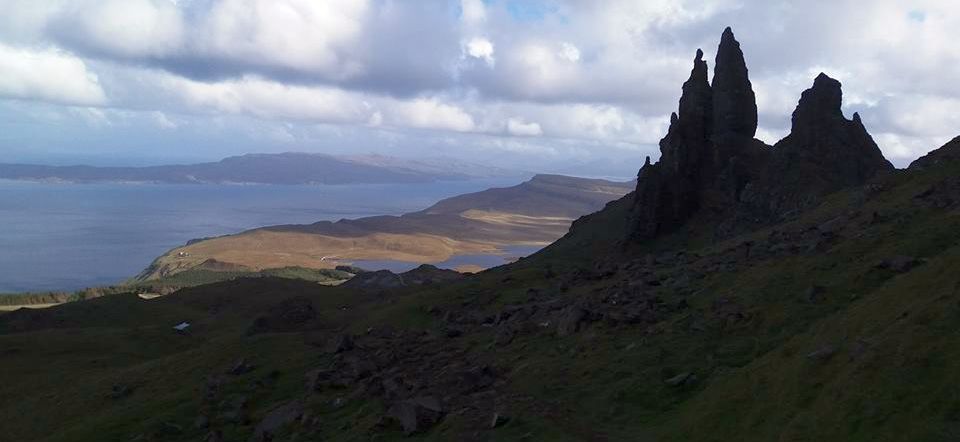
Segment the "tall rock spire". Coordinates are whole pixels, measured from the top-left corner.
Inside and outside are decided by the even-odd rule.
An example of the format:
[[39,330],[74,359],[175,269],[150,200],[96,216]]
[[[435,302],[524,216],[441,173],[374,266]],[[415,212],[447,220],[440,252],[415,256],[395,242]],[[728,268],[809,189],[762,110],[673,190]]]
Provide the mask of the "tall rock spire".
[[714,133],[718,138],[733,134],[752,139],[755,135],[757,127],[757,110],[756,99],[748,75],[748,71],[739,43],[735,38],[731,28],[727,27],[723,32],[716,57],[715,71],[712,84],[713,92],[713,113]]
[[892,169],[856,114],[848,121],[841,111],[842,96],[840,83],[824,74],[819,75],[811,88],[804,92],[794,113],[791,133],[773,148],[754,138],[757,127],[757,106],[742,51],[731,30],[727,27],[721,36],[712,85],[708,83],[708,69],[701,50],[697,51],[689,78],[684,84],[678,112],[672,115],[668,132],[660,142],[661,159],[654,164],[647,160],[639,174],[632,209],[634,239],[649,239],[673,230],[698,217],[713,226],[718,238],[791,217],[817,203],[822,196],[845,187],[863,183],[878,173]]
[[672,114],[669,132],[660,142],[661,158],[668,170],[694,172],[702,167],[701,163],[710,157],[706,144],[711,130],[712,108],[712,92],[707,79],[708,75],[706,63],[703,59],[703,52],[698,48],[689,79],[683,84],[682,93],[679,103],[679,114]]
[[707,66],[702,53],[698,48],[689,79],[684,83],[679,105],[679,114],[672,113],[668,133],[660,142],[661,158],[656,164],[650,164],[649,157],[638,175],[635,212],[637,219],[634,235],[638,237],[649,237],[661,232],[666,228],[680,224],[698,209],[705,170],[711,167],[713,157],[709,143],[712,115],[712,94],[708,79]]

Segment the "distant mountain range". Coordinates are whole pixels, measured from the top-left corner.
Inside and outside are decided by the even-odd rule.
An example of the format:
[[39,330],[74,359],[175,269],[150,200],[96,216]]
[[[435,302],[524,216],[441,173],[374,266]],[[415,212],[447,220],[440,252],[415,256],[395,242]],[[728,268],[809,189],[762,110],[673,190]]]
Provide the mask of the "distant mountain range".
[[170,165],[139,167],[102,167],[82,165],[70,166],[55,166],[28,164],[0,164],[0,179],[74,182],[79,183],[106,182],[139,182],[185,184],[191,183],[204,184],[248,183],[293,185],[298,184],[373,184],[412,183],[492,177],[530,176],[530,174],[449,159],[412,160],[378,155],[354,156],[338,156],[308,153],[281,153],[277,154],[251,154],[229,157],[217,162],[182,165]]

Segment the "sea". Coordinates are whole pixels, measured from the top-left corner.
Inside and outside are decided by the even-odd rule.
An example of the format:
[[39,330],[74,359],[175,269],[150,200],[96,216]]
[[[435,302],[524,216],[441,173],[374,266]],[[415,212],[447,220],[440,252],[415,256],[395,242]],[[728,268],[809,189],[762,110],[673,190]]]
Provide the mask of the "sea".
[[[109,183],[81,184],[0,180],[0,294],[34,291],[71,291],[89,287],[120,283],[137,274],[163,253],[192,239],[230,234],[257,227],[282,224],[307,224],[319,221],[379,215],[396,215],[423,209],[444,198],[494,187],[518,185],[520,178],[493,178],[416,184],[292,185],[190,185]],[[507,251],[507,256],[478,255],[452,258],[444,267],[474,264],[486,267],[499,264],[506,258],[532,253],[537,248],[519,247]],[[384,261],[357,262],[367,267],[400,270],[412,268],[415,264]]]

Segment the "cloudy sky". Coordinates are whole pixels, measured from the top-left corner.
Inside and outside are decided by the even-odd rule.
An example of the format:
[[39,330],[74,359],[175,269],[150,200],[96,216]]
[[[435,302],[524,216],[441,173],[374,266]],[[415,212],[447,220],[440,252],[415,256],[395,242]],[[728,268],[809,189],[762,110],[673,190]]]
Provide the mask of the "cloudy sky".
[[631,176],[647,155],[658,156],[656,144],[662,136],[698,46],[711,62],[722,28],[732,26],[744,49],[760,108],[759,138],[772,144],[788,131],[789,117],[801,92],[821,70],[843,81],[845,113],[858,111],[888,158],[900,167],[960,133],[960,7],[955,0],[795,1],[723,0],[0,0],[0,160],[55,163],[142,164],[203,160],[250,152],[300,151],[357,154],[376,153],[409,157],[448,157],[527,169],[592,175]]

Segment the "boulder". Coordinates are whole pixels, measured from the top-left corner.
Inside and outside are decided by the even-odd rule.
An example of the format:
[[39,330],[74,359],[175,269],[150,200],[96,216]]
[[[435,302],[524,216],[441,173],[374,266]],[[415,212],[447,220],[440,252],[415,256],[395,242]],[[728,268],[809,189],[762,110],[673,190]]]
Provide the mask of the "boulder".
[[491,422],[490,428],[497,428],[505,424],[509,421],[509,418],[499,413],[494,413]]
[[557,334],[559,337],[563,337],[571,335],[579,331],[581,327],[581,324],[586,315],[583,309],[575,306],[571,306],[562,311],[557,321]]
[[332,353],[340,353],[349,351],[355,349],[355,344],[351,335],[347,334],[340,334],[332,339],[328,345],[328,350]]
[[269,412],[268,412],[255,428],[253,434],[250,439],[251,442],[267,442],[272,441],[275,433],[282,428],[299,420],[303,416],[304,410],[303,402],[296,400],[278,406]]
[[914,257],[899,255],[884,259],[874,267],[893,271],[897,273],[904,273],[909,271],[916,266],[921,264],[924,262]]
[[250,372],[254,370],[255,366],[248,362],[247,358],[241,358],[232,365],[230,369],[227,370],[227,374],[237,376],[245,374]]
[[395,404],[389,409],[387,413],[388,417],[399,423],[405,435],[410,435],[422,432],[427,430],[437,423],[443,418],[444,412],[442,407],[438,399],[429,395],[428,397],[419,397],[402,401]]
[[127,385],[123,384],[116,384],[111,387],[111,390],[108,396],[112,399],[121,399],[129,396],[133,394],[133,388]]
[[682,372],[665,380],[664,383],[668,385],[668,386],[677,387],[689,386],[697,382],[698,378],[694,373],[690,372]]
[[806,355],[807,359],[818,361],[824,361],[828,360],[834,356],[837,350],[835,346],[829,345],[824,345],[811,352]]

